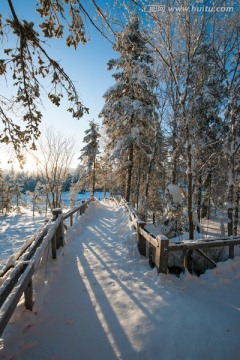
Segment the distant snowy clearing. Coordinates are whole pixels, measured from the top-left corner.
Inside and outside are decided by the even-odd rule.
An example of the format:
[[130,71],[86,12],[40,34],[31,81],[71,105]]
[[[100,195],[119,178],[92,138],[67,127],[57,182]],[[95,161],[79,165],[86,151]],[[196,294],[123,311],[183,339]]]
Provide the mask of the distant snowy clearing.
[[26,240],[32,237],[38,228],[44,224],[44,217],[37,212],[33,218],[32,211],[26,208],[21,208],[21,214],[17,214],[16,212],[11,213],[6,216],[4,215],[0,215],[0,222],[1,226],[0,235],[0,271],[10,256],[14,254],[19,250]]
[[[15,209],[6,216],[1,214],[0,217],[0,271],[11,256],[19,251],[23,244],[31,238],[41,226],[43,226],[46,219],[45,212],[45,208],[43,204],[40,208],[39,205],[35,210],[34,216],[33,217],[32,206],[29,200],[26,195],[24,196],[25,206],[19,206],[20,214]],[[69,208],[69,192],[64,192],[62,196],[63,206],[64,211],[67,211]],[[82,200],[86,200],[90,195],[90,191],[85,193],[80,193],[76,195],[76,203],[80,204]],[[103,197],[104,192],[96,192],[95,196],[100,199],[104,198]],[[52,212],[48,211],[47,217],[51,219],[51,213]],[[39,213],[39,207],[41,211]]]
[[123,207],[111,202],[96,202],[90,204],[89,210],[67,231],[67,245],[61,249],[57,260],[44,261],[34,280],[35,302],[33,313],[26,310],[21,302],[18,307],[4,333],[3,348],[0,352],[1,360],[19,359],[44,360],[54,359],[59,360],[117,359],[128,360],[138,359],[159,360],[214,360],[239,359],[240,345],[239,341],[240,323],[240,257],[221,263],[214,270],[208,271],[199,279],[187,273],[179,278],[169,275],[158,275],[155,269],[149,268],[148,261],[139,255],[137,248],[135,234],[128,219],[128,215]]

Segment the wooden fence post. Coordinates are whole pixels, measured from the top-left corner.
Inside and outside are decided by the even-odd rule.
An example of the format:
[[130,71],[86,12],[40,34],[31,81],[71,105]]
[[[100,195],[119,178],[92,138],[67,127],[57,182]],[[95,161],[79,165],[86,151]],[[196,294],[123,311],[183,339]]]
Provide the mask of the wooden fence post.
[[162,273],[167,274],[168,272],[168,250],[169,240],[164,236],[160,235],[156,237],[156,238],[158,242],[158,247],[156,247],[155,256],[155,265],[158,271],[158,273]]
[[141,221],[137,221],[137,237],[138,249],[141,255],[146,256],[146,240],[139,232],[139,228],[144,228],[145,224],[145,222]]
[[186,267],[191,275],[193,273],[193,269],[192,258],[193,250],[185,249],[184,250],[183,255],[184,253],[183,266],[183,273],[185,273],[185,272]]
[[31,310],[32,310],[34,302],[33,301],[33,286],[32,277],[29,282],[24,291],[25,303],[25,305],[26,309]]
[[56,234],[54,234],[51,240],[52,255],[52,259],[56,259],[57,258],[57,254],[56,249],[57,248],[56,241]]
[[229,258],[232,259],[234,258],[234,245],[230,245],[229,248]]
[[[60,246],[64,246],[64,230],[63,221],[61,218],[61,221],[58,228],[56,232],[56,246],[57,250]],[[54,220],[55,220],[60,216],[62,217],[62,209],[58,208],[59,209],[54,209],[52,212],[54,216]]]
[[153,268],[155,265],[154,260],[155,262],[155,249],[152,245],[151,246],[147,240],[148,252],[148,256],[150,268],[151,267]]
[[[82,215],[85,211],[85,206],[83,206],[79,209],[79,215]],[[81,203],[83,205],[85,202],[85,200],[82,200]]]

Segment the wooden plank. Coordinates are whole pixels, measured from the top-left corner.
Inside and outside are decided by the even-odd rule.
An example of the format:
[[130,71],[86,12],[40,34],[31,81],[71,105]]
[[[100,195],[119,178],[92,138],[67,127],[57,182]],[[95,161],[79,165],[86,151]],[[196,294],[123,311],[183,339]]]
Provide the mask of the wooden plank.
[[229,247],[229,258],[232,259],[234,258],[234,245],[231,244]]
[[191,250],[197,249],[212,248],[217,247],[221,247],[233,245],[240,245],[240,238],[236,239],[224,240],[222,240],[199,242],[175,244],[176,243],[170,243],[169,246],[169,251],[178,251],[186,249],[188,250],[193,249]]
[[32,310],[33,306],[33,287],[32,276],[24,291],[25,301],[25,305],[26,309],[31,310]]
[[144,229],[143,228],[139,228],[139,231],[142,236],[152,245],[155,247],[158,247],[159,245],[158,240],[157,242],[156,238],[152,237],[154,236],[148,232]]
[[202,251],[198,249],[195,249],[196,252],[207,260],[215,267],[217,267],[217,266],[216,262],[212,260],[209,256]]
[[69,217],[75,213],[79,211],[79,212],[81,216],[82,209],[83,211],[85,207],[86,209],[87,204],[88,204],[92,201],[94,201],[94,198],[90,197],[92,198],[89,198],[86,202],[85,200],[82,204],[75,207],[69,211],[67,213],[63,214],[63,220],[65,220]]
[[131,203],[127,203],[126,201],[124,201],[124,205],[127,210],[129,213],[131,220],[133,223],[136,229],[137,227],[137,223],[142,221],[138,218],[138,217],[135,211],[130,204]]
[[47,234],[50,229],[53,225],[49,226],[48,227],[45,231],[41,233],[39,237],[38,236],[32,245],[28,250],[23,256],[21,260],[22,261],[28,261],[32,258],[35,253],[37,249],[41,244],[44,238]]
[[145,242],[146,246],[146,256],[149,260],[150,250],[150,243],[147,241]]
[[[31,253],[32,249],[35,249],[37,245],[35,245],[40,243],[38,242],[41,242],[43,238],[46,234],[49,228],[49,224],[45,224],[42,229],[34,236],[32,241],[24,249],[22,252],[20,248],[20,253],[18,257],[17,256],[16,261],[20,260],[21,258],[24,260],[28,260],[24,258],[24,255],[27,253]],[[0,274],[0,278],[1,277],[5,276],[8,271],[14,267],[14,265],[7,265],[1,270]]]
[[64,231],[63,220],[62,209],[54,209],[52,212],[56,219],[60,218],[60,222],[59,225],[56,230],[56,244],[57,250],[60,246],[64,246]]
[[5,280],[0,289],[0,306],[2,306],[4,302],[16,284],[18,280],[21,275],[26,269],[30,259],[35,258],[36,251],[39,249],[43,242],[43,239],[47,238],[44,243],[44,245],[41,250],[37,252],[37,256],[42,255],[42,253],[46,248],[51,238],[54,234],[56,230],[60,223],[60,218],[55,221],[52,226],[45,229],[39,235],[28,249],[27,253],[22,257],[21,262],[16,264],[14,269],[11,273],[9,277]]
[[34,264],[32,263],[24,272],[19,280],[18,284],[15,287],[1,308],[0,315],[0,336],[1,336],[11,317],[23,293],[30,281],[34,271]]
[[56,235],[56,230],[58,227],[61,221],[61,220],[60,216],[52,225],[52,226],[49,230],[49,231],[44,238],[41,244],[36,250],[36,251],[32,257],[33,262],[34,261],[36,269],[38,265],[44,255],[45,252],[54,235]]
[[169,240],[167,239],[161,239],[161,237],[159,236],[157,236],[158,246],[155,250],[155,265],[158,271],[158,273],[162,273],[167,274],[168,272],[168,250]]
[[137,241],[138,249],[141,255],[146,256],[146,239],[142,236],[140,232],[140,228],[141,228],[145,226],[145,223],[143,222],[138,222],[137,225]]
[[184,249],[183,254],[183,273],[185,273],[185,269],[188,269],[188,263],[189,259],[188,250],[186,249]]
[[56,259],[57,258],[56,243],[56,235],[55,233],[52,237],[51,242],[52,255],[52,259]]
[[147,243],[148,245],[149,263],[150,266],[153,267],[155,266],[155,255],[156,257],[155,253],[156,251],[155,247],[153,247],[148,241]]
[[16,284],[22,273],[27,266],[27,264],[23,263],[21,263],[17,265],[11,274],[11,276],[5,280],[0,289],[0,307],[1,307],[12,290]]

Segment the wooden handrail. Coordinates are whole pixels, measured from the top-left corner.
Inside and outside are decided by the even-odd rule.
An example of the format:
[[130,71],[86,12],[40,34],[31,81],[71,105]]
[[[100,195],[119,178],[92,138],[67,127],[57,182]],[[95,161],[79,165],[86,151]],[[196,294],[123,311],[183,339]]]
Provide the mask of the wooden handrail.
[[16,257],[14,264],[6,265],[0,274],[0,277],[3,281],[0,288],[0,337],[3,332],[23,293],[25,296],[25,305],[27,309],[32,310],[33,304],[33,293],[32,278],[47,248],[51,243],[52,253],[52,258],[56,260],[57,253],[56,251],[59,246],[64,246],[64,230],[63,221],[69,217],[71,218],[78,210],[80,215],[84,213],[90,201],[94,201],[94,197],[91,197],[90,199],[66,213],[67,214],[62,214],[62,209],[57,209],[53,210],[53,219],[46,224],[37,235],[33,237],[31,241],[27,245],[22,247],[19,253]]
[[[25,292],[25,306],[30,310],[32,310],[33,303],[32,298],[32,278],[34,271],[34,263],[30,261],[29,265],[20,278],[13,290],[9,294],[9,295],[1,308],[0,317],[0,336],[1,336],[11,317],[23,293]],[[30,291],[26,289],[30,286]]]
[[[31,238],[27,243],[27,245],[23,244],[23,245],[17,254],[14,260],[15,260],[14,263],[7,261],[7,263],[0,272],[0,278],[4,277],[9,270],[13,268],[14,268],[15,264],[22,256],[27,250],[30,251],[31,251],[32,248],[35,248],[36,244],[40,244],[39,243],[43,238],[46,234],[49,228],[50,224],[50,222],[46,223],[48,224],[42,225],[44,226],[40,228],[35,235],[31,237]],[[12,257],[11,255],[10,259]]]
[[180,251],[189,250],[202,249],[220,247],[240,245],[240,237],[233,239],[229,238],[229,240],[215,239],[211,239],[211,241],[207,240],[199,242],[187,242],[178,244],[176,243],[169,243],[169,251],[177,251],[182,250]]
[[82,204],[77,206],[70,210],[65,214],[63,216],[63,220],[65,220],[71,216],[75,213],[79,211],[80,212],[82,210],[86,209],[87,205],[92,201],[95,199],[92,197],[91,196],[88,200],[83,202]]
[[202,251],[199,249],[205,249],[229,246],[229,258],[234,259],[234,246],[240,245],[240,237],[238,236],[224,237],[207,240],[203,239],[185,242],[171,243],[164,235],[155,236],[145,229],[145,223],[139,219],[137,214],[134,208],[122,198],[121,200],[129,213],[130,218],[136,230],[137,234],[138,249],[141,255],[149,257],[149,262],[155,265],[160,273],[168,273],[167,267],[169,252],[178,251],[183,252],[184,256],[183,255],[184,260],[183,269],[188,266],[189,257],[188,255],[194,250],[201,256],[208,260],[212,265],[216,266],[216,263],[211,259]]

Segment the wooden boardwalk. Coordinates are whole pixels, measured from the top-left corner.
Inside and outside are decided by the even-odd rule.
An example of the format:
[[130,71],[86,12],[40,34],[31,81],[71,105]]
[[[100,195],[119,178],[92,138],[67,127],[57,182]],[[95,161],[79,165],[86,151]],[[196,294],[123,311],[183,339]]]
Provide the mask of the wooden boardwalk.
[[[118,207],[112,203],[103,203],[95,202],[90,205],[90,209],[68,230],[66,247],[62,248],[57,261],[51,259],[42,264],[34,279],[36,301],[32,312],[26,310],[22,303],[17,309],[4,333],[4,349],[0,351],[0,360],[91,360],[95,359],[106,360],[120,359],[125,360],[142,359],[146,360],[199,359],[224,359],[221,354],[223,349],[227,350],[231,359],[236,351],[240,350],[239,342],[222,328],[221,321],[225,324],[232,310],[227,304],[224,311],[218,314],[216,307],[216,298],[219,294],[210,289],[196,288],[193,295],[186,293],[177,278],[167,280],[166,275],[162,275],[163,286],[157,286],[158,277],[156,271],[149,268],[147,260],[141,257],[137,250],[134,231],[127,225],[128,215],[123,207]],[[211,317],[205,317],[206,311],[211,311],[219,320],[218,327]],[[235,333],[240,331],[239,322],[233,323],[229,322],[229,326]],[[202,331],[207,331],[210,335],[209,345],[201,337]],[[202,291],[205,292],[206,300],[202,303]],[[234,293],[229,302],[236,302]],[[240,286],[236,288],[240,293]],[[179,326],[182,330],[179,334]]]

